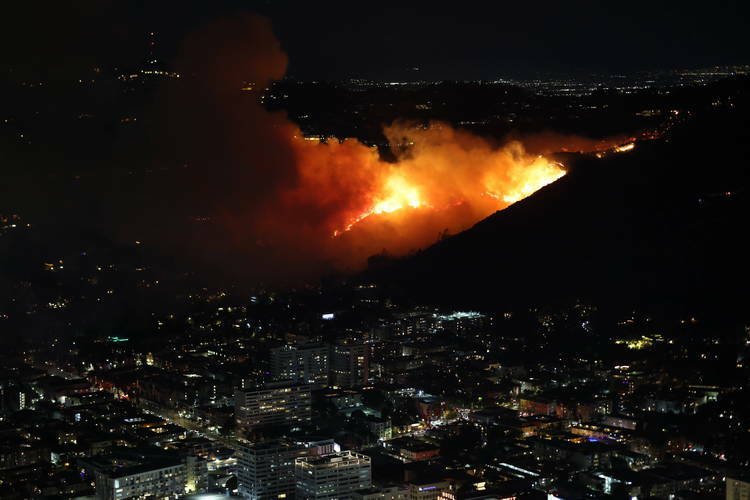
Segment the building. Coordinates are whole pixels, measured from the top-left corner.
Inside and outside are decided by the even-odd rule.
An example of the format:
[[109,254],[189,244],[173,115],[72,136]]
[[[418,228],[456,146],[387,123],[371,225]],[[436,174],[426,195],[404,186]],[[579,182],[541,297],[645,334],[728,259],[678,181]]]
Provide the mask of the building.
[[381,440],[388,440],[392,438],[392,427],[390,419],[385,419],[372,416],[368,416],[365,421],[369,431],[371,433]]
[[352,500],[410,500],[410,490],[407,486],[402,485],[398,486],[392,486],[380,488],[374,487],[355,491],[352,495]]
[[750,500],[750,478],[737,479],[728,477],[726,479],[726,500]]
[[285,425],[299,425],[309,422],[311,418],[311,387],[307,384],[298,385],[281,382],[268,384],[258,387],[235,391],[235,416],[238,427],[247,430],[251,430],[266,426]]
[[294,498],[295,492],[295,475],[294,471],[295,461],[298,457],[327,455],[340,451],[340,447],[331,439],[321,439],[310,438],[301,440],[292,441],[280,439],[270,440],[241,447],[239,451],[238,468],[238,490],[245,498],[257,500],[265,499]]
[[443,418],[445,411],[445,401],[441,398],[434,396],[425,396],[417,399],[416,404],[419,415],[424,421],[430,422],[441,419]]
[[608,468],[615,451],[613,447],[599,442],[591,442],[577,443],[556,439],[548,439],[532,438],[528,440],[533,444],[534,455],[540,460],[566,464],[580,470],[603,468]]
[[450,488],[441,492],[438,498],[440,500],[508,500],[525,499],[530,500],[534,498],[550,498],[543,492],[534,488],[529,481],[522,479],[511,479],[489,486],[486,481],[481,481],[471,484],[464,484],[460,486],[456,484],[451,484]]
[[320,344],[306,344],[308,345],[295,346],[287,345],[272,349],[270,353],[270,360],[271,370],[275,380],[288,380],[303,384],[309,384],[316,390],[327,386],[329,381],[330,363],[330,346]]
[[436,458],[440,455],[440,450],[439,446],[427,442],[413,437],[405,437],[387,441],[387,447],[396,453],[405,462],[421,461],[430,460]]
[[[640,480],[635,481],[636,484],[640,483],[641,491],[638,497],[654,497],[665,498],[674,497],[679,491],[695,491],[713,487],[724,482],[723,474],[698,467],[677,463],[662,463],[656,467],[643,470],[637,473],[641,476]],[[736,483],[733,486],[733,495],[739,491],[740,499],[742,492],[742,487]],[[730,486],[727,484],[727,493]]]
[[321,439],[309,436],[303,439],[294,440],[296,444],[305,448],[306,450],[306,456],[320,456],[332,454],[341,451],[341,447],[332,439]]
[[355,342],[349,339],[344,339],[332,347],[332,385],[339,387],[360,387],[365,385],[369,382],[370,356],[370,346],[367,344]]
[[26,442],[19,439],[7,444],[0,445],[0,470],[10,469],[45,462],[50,462],[51,458],[51,451],[49,447],[33,443]]
[[635,418],[617,415],[606,415],[602,417],[601,422],[605,425],[618,428],[630,430],[637,430],[638,422]]
[[119,500],[123,499],[152,497],[161,498],[175,498],[190,491],[188,465],[185,460],[176,459],[172,460],[149,462],[125,466],[98,467],[93,470],[94,474],[96,491],[95,496],[96,500]]
[[202,457],[193,455],[185,457],[186,475],[186,482],[185,491],[189,493],[204,491],[208,484],[208,465],[206,460]]
[[257,500],[266,500],[284,498],[293,498],[295,493],[295,477],[294,473],[295,459],[307,455],[307,449],[300,444],[278,440],[274,440],[241,447],[240,450],[238,464],[238,488],[241,495],[248,499]]
[[323,396],[324,400],[329,403],[338,410],[343,410],[353,408],[359,408],[363,406],[363,395],[358,391],[347,389],[342,390],[326,392]]
[[323,456],[298,458],[295,463],[295,474],[297,485],[297,500],[318,499],[330,499],[347,500],[352,499],[355,491],[371,487],[371,461],[370,457],[350,451],[346,451]]
[[22,390],[18,392],[18,398],[17,405],[19,410],[22,410],[28,407],[27,402],[26,393]]
[[555,401],[547,398],[539,397],[527,397],[520,399],[519,404],[521,413],[525,415],[538,415],[555,416],[557,412],[557,406]]
[[438,481],[434,482],[411,482],[409,485],[409,500],[436,500],[445,492],[449,491],[451,486],[448,481]]

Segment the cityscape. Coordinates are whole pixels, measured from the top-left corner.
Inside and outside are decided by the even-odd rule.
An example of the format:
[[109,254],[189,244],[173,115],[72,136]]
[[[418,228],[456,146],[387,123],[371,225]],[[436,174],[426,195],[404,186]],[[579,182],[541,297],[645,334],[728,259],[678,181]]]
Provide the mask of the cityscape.
[[[53,27],[0,61],[0,477],[1,499],[497,500],[580,499],[744,500],[750,498],[750,320],[746,234],[750,151],[750,59],[744,38],[729,50],[723,45],[744,21],[742,7],[707,7],[703,15],[728,22],[707,25],[700,51],[682,26],[665,27],[658,19],[675,15],[687,26],[704,26],[687,6],[680,14],[655,5],[638,40],[619,45],[632,26],[624,14],[583,5],[574,13],[548,15],[569,24],[505,27],[494,8],[477,2],[472,13],[433,12],[387,3],[329,14],[291,2],[218,2],[213,7],[190,1],[178,14],[166,7],[55,7],[39,22],[81,27],[60,38]],[[475,48],[468,40],[487,25],[521,38],[515,49],[530,65],[504,66],[495,50]],[[575,29],[596,31],[621,59],[575,54],[578,37],[560,38]],[[30,7],[17,7],[7,33],[18,38],[37,17]],[[662,30],[674,38],[658,60],[645,57]],[[350,51],[392,51],[388,58],[346,62]],[[300,25],[304,13],[328,35],[314,40]],[[432,27],[450,27],[458,41],[444,43]],[[332,42],[342,49],[333,66],[324,60]],[[589,15],[610,28],[612,38],[586,23]],[[375,22],[392,19],[390,36]]]

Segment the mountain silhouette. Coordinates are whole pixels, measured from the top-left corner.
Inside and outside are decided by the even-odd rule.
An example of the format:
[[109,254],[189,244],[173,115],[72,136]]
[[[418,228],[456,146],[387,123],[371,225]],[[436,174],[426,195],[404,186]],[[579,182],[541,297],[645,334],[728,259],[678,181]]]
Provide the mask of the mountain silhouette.
[[741,309],[748,283],[748,192],[750,129],[747,80],[735,80],[717,89],[724,99],[719,105],[693,112],[688,119],[657,140],[639,142],[635,151],[599,157],[569,154],[564,160],[570,172],[564,177],[527,198],[484,219],[465,232],[442,239],[430,247],[403,259],[373,258],[364,278],[381,283],[392,294],[412,301],[500,310],[510,305],[533,305],[580,298],[618,305],[674,308],[689,314],[697,311],[716,312]]

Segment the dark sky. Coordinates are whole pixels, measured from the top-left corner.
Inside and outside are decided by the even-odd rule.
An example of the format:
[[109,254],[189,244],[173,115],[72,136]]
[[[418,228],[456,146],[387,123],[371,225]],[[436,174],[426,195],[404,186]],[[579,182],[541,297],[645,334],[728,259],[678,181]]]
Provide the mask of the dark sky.
[[270,16],[278,36],[290,57],[290,75],[304,79],[334,79],[351,77],[431,79],[470,79],[558,71],[627,71],[640,69],[693,67],[718,64],[750,63],[750,44],[747,35],[750,1],[635,1],[625,2],[540,0],[517,2],[467,0],[448,2],[237,0],[130,1],[79,0],[71,2],[25,2],[5,7],[0,25],[3,56],[1,65],[60,69],[94,61],[101,65],[129,64],[143,56],[144,32],[152,29],[160,34],[163,54],[169,56],[187,31],[239,10],[251,10]]

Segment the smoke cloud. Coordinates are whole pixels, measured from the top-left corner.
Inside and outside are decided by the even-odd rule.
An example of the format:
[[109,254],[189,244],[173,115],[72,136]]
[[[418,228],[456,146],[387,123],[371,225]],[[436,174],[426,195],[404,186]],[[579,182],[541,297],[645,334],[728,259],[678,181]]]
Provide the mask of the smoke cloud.
[[193,252],[235,270],[251,270],[253,277],[274,280],[295,280],[318,276],[330,270],[357,270],[364,266],[368,257],[384,251],[392,255],[403,255],[436,242],[442,235],[457,233],[565,174],[561,166],[542,156],[562,142],[592,149],[597,145],[560,136],[532,138],[532,155],[518,139],[501,145],[439,122],[425,126],[399,121],[383,128],[397,161],[383,161],[376,150],[354,139],[309,140],[283,113],[267,111],[259,101],[265,87],[284,76],[288,61],[267,19],[246,15],[224,20],[192,35],[185,43],[178,70],[184,77],[177,90],[172,88],[159,99],[165,110],[153,134],[167,159],[182,159],[188,164],[178,179],[171,178],[151,197],[160,200],[160,211],[211,220],[209,225],[179,227],[163,221],[156,239],[173,232],[183,252]]

